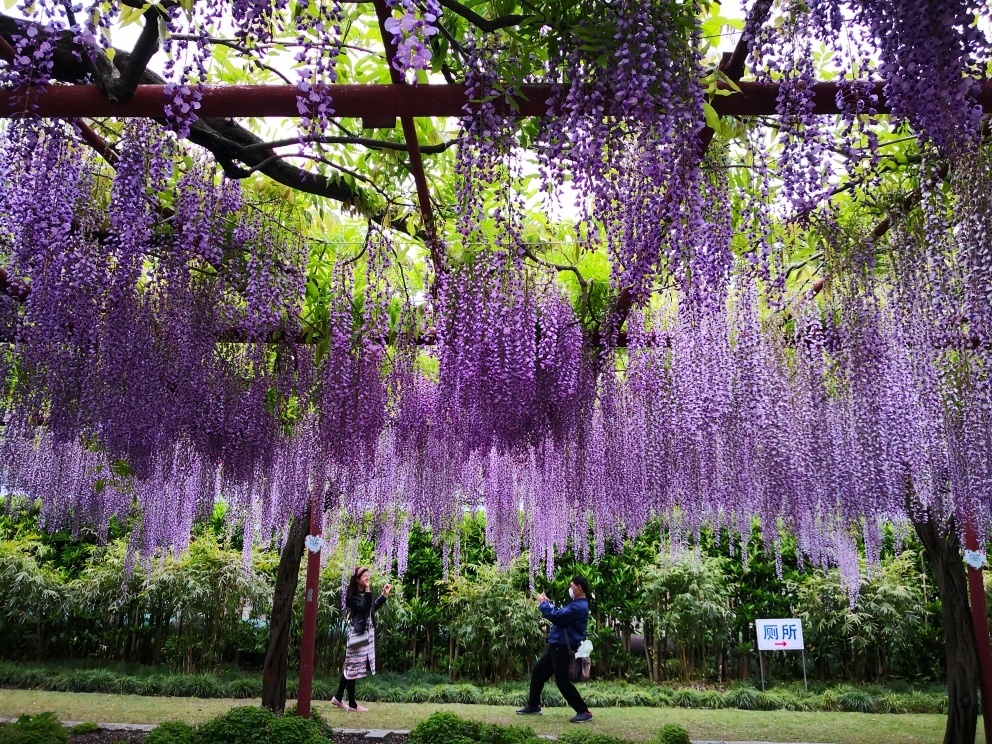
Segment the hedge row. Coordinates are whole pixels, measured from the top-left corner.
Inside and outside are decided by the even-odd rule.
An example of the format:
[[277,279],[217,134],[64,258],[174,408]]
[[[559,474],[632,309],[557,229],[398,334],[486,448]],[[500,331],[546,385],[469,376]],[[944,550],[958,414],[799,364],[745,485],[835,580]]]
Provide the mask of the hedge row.
[[[438,712],[423,721],[410,734],[410,744],[544,744],[544,740],[537,736],[531,729],[520,726],[506,726],[469,721],[450,713]],[[633,744],[627,739],[590,730],[571,729],[558,736],[558,744]],[[690,744],[688,732],[681,725],[667,724],[658,731],[654,740],[655,744]]]
[[[915,691],[899,692],[876,686],[868,687],[843,685],[808,693],[800,687],[786,686],[763,692],[746,685],[736,685],[727,690],[684,688],[680,689],[613,682],[593,682],[582,686],[583,696],[591,707],[634,707],[734,708],[748,710],[832,711],[874,713],[947,713],[947,699],[944,693]],[[107,669],[63,668],[0,663],[0,687],[59,691],[187,697],[253,699],[261,696],[260,676],[239,675],[231,677],[209,674],[130,674]],[[517,706],[526,703],[527,689],[524,683],[479,687],[474,685],[445,683],[435,675],[382,675],[359,681],[358,696],[364,701],[403,703],[450,703]],[[316,700],[328,700],[336,693],[336,680],[316,679],[312,692]],[[561,708],[565,703],[553,685],[545,689],[543,705]],[[287,693],[295,698],[297,680],[290,678]]]
[[[178,721],[164,722],[146,736],[145,744],[325,744],[334,738],[329,726],[316,712],[310,720],[290,715],[279,717],[259,707],[240,707],[196,726]],[[530,728],[480,723],[466,720],[449,713],[435,713],[411,731],[410,744],[544,744]],[[12,724],[0,724],[0,744],[68,744],[69,732],[51,712],[33,716],[23,716]],[[632,744],[625,739],[592,731],[571,730],[558,737],[561,744]],[[690,744],[688,732],[678,724],[668,724],[659,730],[655,739],[656,744]],[[73,733],[90,733],[98,729],[94,724],[82,724],[71,729]]]

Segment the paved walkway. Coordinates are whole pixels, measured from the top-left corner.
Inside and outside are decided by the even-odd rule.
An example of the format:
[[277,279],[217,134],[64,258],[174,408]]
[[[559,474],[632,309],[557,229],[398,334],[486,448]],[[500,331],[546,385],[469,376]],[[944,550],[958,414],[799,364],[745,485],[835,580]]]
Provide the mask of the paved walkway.
[[[409,730],[362,729],[348,728],[334,728],[332,732],[341,734],[360,735],[364,734],[365,738],[371,741],[386,739],[389,734],[409,735]],[[105,730],[132,731],[148,732],[155,728],[155,724],[139,724],[96,722],[97,726]],[[781,742],[710,740],[693,740],[691,744],[819,744],[810,742],[795,742],[785,743]],[[539,735],[540,738],[555,742],[558,738],[553,735]],[[82,722],[76,721],[62,721],[63,725],[71,727]],[[0,718],[0,722],[12,722],[17,719],[9,718]]]

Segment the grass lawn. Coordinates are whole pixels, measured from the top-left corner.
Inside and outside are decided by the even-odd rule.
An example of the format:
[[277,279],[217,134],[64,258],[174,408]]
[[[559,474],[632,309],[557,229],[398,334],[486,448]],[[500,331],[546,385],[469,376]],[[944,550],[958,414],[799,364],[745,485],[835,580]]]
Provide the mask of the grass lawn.
[[[693,739],[795,742],[824,742],[834,744],[931,744],[942,741],[945,717],[940,715],[772,712],[667,708],[603,708],[594,710],[595,720],[590,729],[648,742],[659,727],[672,721],[687,727]],[[2,689],[0,693],[0,717],[14,717],[20,714],[53,711],[63,720],[150,723],[168,720],[202,721],[236,706],[259,703],[247,700],[153,697]],[[560,708],[546,709],[543,716],[523,719],[515,715],[512,707],[446,704],[371,704],[368,714],[350,714],[321,701],[314,705],[336,727],[410,729],[435,710],[445,710],[476,720],[506,724],[529,724],[539,733],[555,734],[567,729],[570,710]],[[979,719],[977,744],[985,744]]]

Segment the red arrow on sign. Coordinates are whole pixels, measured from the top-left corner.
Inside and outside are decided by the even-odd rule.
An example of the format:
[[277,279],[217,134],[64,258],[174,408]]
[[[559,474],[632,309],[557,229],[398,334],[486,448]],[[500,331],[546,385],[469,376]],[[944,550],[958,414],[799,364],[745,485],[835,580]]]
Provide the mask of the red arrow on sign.
[[779,641],[781,642],[775,642],[774,645],[777,646],[783,646],[783,647],[788,645],[787,642],[783,641]]

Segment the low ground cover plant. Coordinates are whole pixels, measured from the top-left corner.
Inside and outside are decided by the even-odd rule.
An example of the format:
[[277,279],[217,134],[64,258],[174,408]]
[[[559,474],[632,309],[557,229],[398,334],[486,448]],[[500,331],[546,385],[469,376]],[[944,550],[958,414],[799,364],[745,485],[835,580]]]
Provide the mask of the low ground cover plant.
[[145,739],[145,744],[325,744],[329,741],[331,730],[317,714],[308,720],[294,715],[277,716],[264,708],[246,706],[235,708],[220,716],[195,726],[176,721],[163,723],[154,729]]
[[0,744],[67,744],[69,737],[69,732],[56,717],[53,713],[43,713],[35,715],[22,715],[14,723],[0,724]]
[[83,722],[75,725],[70,728],[70,733],[76,735],[92,734],[97,732],[101,729],[96,723],[90,722]]
[[[410,744],[542,744],[542,740],[530,728],[515,726],[503,726],[470,721],[451,713],[437,712],[419,724],[410,734]],[[561,733],[558,737],[559,744],[631,744],[628,739],[587,729],[571,729]],[[688,731],[678,724],[668,724],[659,731],[655,740],[657,744],[689,744]]]
[[690,740],[688,732],[683,726],[676,724],[667,724],[659,730],[656,739],[657,744],[690,744]]

